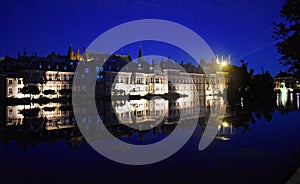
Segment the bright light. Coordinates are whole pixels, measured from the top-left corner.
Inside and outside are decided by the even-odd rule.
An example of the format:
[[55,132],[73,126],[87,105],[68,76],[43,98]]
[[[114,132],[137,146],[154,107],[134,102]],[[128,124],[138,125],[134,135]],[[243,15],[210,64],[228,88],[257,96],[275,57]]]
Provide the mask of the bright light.
[[228,63],[226,61],[222,61],[221,64],[222,67],[227,65]]
[[229,127],[229,124],[227,122],[223,122],[222,125],[222,126],[226,128],[227,127]]

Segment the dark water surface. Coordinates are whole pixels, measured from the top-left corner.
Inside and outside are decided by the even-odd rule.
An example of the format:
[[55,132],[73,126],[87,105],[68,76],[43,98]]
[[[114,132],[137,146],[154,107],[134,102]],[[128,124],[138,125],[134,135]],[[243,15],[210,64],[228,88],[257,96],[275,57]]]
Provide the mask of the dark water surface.
[[[38,107],[42,109],[37,116],[25,119],[23,115],[17,115],[13,120],[9,120],[17,110],[9,110],[17,107],[5,107],[6,119],[0,133],[0,183],[61,183],[65,182],[76,183],[82,182],[115,183],[143,183],[147,182],[156,183],[258,183],[285,183],[298,167],[300,159],[300,121],[299,100],[297,95],[293,103],[281,104],[279,100],[272,111],[267,113],[258,111],[250,113],[249,119],[227,119],[227,125],[220,125],[220,130],[216,139],[203,151],[198,151],[198,146],[203,130],[203,124],[199,123],[193,135],[181,150],[167,159],[157,163],[143,166],[131,166],[117,163],[102,156],[90,147],[81,135],[74,122],[72,112],[55,110],[51,112],[48,108]],[[115,132],[119,132],[119,138],[127,142],[138,144],[144,144],[151,140],[157,141],[167,136],[172,130],[174,125],[160,125],[155,129],[143,132],[135,131],[127,131],[121,127],[115,127]],[[47,128],[43,127],[46,115],[48,123]],[[54,118],[59,116],[59,121]]]

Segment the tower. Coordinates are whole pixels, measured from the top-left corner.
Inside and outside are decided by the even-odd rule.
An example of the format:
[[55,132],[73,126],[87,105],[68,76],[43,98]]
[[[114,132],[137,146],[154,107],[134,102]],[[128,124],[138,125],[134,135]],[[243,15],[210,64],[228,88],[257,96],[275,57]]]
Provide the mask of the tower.
[[77,51],[74,59],[78,60],[82,60],[81,59],[80,49],[78,48],[77,47]]
[[74,60],[74,52],[72,46],[72,44],[70,44],[67,57],[69,60]]
[[140,41],[140,46],[138,56],[138,62],[140,65],[143,61],[143,57],[142,50],[141,43]]

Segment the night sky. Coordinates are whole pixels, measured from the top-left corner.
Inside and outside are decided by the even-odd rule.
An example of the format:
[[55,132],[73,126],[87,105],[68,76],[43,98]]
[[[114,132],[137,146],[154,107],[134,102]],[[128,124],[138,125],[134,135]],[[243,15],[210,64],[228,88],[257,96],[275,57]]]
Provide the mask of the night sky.
[[[284,2],[283,0],[245,0],[241,1],[235,0],[197,0],[193,1],[171,0],[142,1],[136,0],[84,0],[62,1],[54,0],[45,2],[36,0],[24,0],[22,1],[10,0],[1,2],[0,11],[0,18],[1,30],[0,38],[2,45],[0,52],[0,56],[11,56],[16,57],[19,50],[22,53],[25,47],[29,54],[36,51],[40,56],[44,56],[52,51],[66,55],[69,44],[72,44],[75,49],[86,47],[96,38],[101,34],[107,30],[122,23],[134,20],[147,18],[162,19],[173,21],[183,25],[191,29],[200,35],[209,45],[216,55],[226,55],[230,54],[234,64],[240,65],[240,60],[243,59],[249,63],[249,67],[253,67],[257,73],[261,72],[262,65],[264,70],[268,70],[274,75],[282,68],[279,64],[278,59],[280,56],[276,51],[272,37],[272,30],[273,22],[280,20],[279,12]],[[138,48],[130,51],[131,55],[137,56]],[[147,48],[143,49],[144,55],[147,55]],[[128,49],[123,52],[127,53]]]

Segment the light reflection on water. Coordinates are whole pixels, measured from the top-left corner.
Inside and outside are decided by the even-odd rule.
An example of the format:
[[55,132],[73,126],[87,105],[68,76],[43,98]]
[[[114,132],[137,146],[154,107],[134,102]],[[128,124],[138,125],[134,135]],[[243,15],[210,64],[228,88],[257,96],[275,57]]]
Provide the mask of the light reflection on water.
[[[64,168],[64,172],[55,172],[51,176],[57,180],[70,182],[86,181],[85,175],[90,176],[91,181],[100,177],[107,182],[118,182],[135,178],[137,182],[144,182],[146,177],[149,181],[155,181],[159,183],[164,183],[172,181],[181,182],[191,182],[201,178],[202,183],[213,183],[217,182],[234,183],[283,183],[291,175],[298,164],[300,149],[300,136],[298,132],[300,127],[299,94],[287,94],[286,102],[282,103],[281,96],[277,95],[275,106],[271,108],[251,111],[233,112],[238,114],[234,117],[228,117],[217,127],[219,131],[214,141],[206,150],[199,152],[197,146],[206,125],[207,117],[210,113],[207,107],[215,103],[217,108],[226,108],[222,98],[211,97],[199,100],[199,105],[187,100],[179,99],[172,103],[164,99],[160,99],[149,101],[144,99],[140,100],[123,101],[121,100],[110,103],[101,102],[99,112],[107,127],[115,136],[124,141],[134,144],[148,144],[161,140],[172,132],[179,115],[177,109],[182,108],[183,116],[191,118],[196,115],[193,110],[195,106],[199,107],[200,116],[198,126],[189,142],[177,153],[169,159],[159,163],[141,167],[135,167],[116,164],[100,156],[87,144],[77,128],[72,109],[69,104],[52,103],[44,105],[34,104],[3,107],[0,111],[1,123],[0,136],[1,170],[7,170],[3,179],[19,182],[23,181],[22,177],[15,177],[9,170],[21,169],[25,171],[33,167],[39,168],[34,173],[24,172],[18,175],[25,177],[34,177],[42,179],[49,177],[47,173],[56,171],[60,168]],[[127,124],[132,123],[132,114],[137,116],[135,123],[139,125],[141,130],[130,129]],[[162,122],[156,126],[150,123],[157,117],[162,118]],[[163,179],[148,178],[150,174]],[[115,106],[117,110],[111,111]],[[117,172],[118,177],[114,177]],[[85,168],[84,172],[81,168]]]
[[[98,104],[98,111],[102,120],[110,131],[118,138],[124,138],[129,136],[136,132],[144,134],[146,133],[155,131],[165,135],[162,138],[171,133],[180,118],[185,119],[200,119],[199,123],[203,131],[205,127],[207,118],[211,112],[225,110],[226,105],[222,97],[217,96],[215,97],[201,98],[197,100],[193,98],[187,97],[171,100],[160,98],[156,98],[149,100],[144,99],[136,100],[116,100],[111,102],[101,101]],[[75,120],[72,106],[70,104],[51,103],[44,105],[37,104],[25,105],[7,106],[2,108],[2,113],[1,126],[2,132],[10,131],[38,133],[41,135],[46,134],[48,135],[57,132],[73,131],[74,130],[78,131]],[[224,132],[224,130],[230,127],[232,130],[232,125],[224,127],[222,124],[218,125],[219,132]],[[88,107],[81,107],[76,109],[84,112],[88,112]],[[82,118],[84,122],[92,121],[91,119],[88,115]],[[149,139],[148,143],[151,143],[151,137],[147,136]],[[135,139],[130,143],[136,143]],[[157,137],[156,135],[152,137]]]

